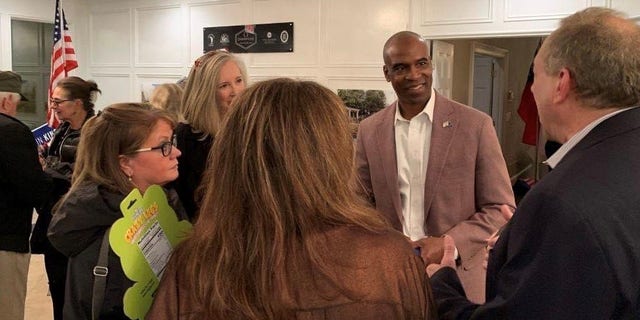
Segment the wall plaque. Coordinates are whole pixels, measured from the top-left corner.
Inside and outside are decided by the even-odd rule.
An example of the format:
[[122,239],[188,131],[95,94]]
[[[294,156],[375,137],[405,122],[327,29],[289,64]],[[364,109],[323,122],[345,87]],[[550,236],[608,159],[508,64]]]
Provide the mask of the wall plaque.
[[224,49],[233,53],[249,53],[272,52],[293,52],[293,22],[287,22],[285,23],[277,23],[246,25],[211,27],[203,28],[204,32],[203,47],[205,53],[212,50]]

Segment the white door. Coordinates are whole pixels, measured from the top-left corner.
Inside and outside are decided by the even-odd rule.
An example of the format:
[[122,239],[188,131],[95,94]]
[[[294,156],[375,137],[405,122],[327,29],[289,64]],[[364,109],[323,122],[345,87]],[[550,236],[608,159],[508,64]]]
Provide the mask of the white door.
[[451,99],[452,89],[453,64],[454,54],[454,45],[443,41],[435,40],[432,43],[432,62],[434,67],[433,76],[433,87],[437,92],[450,99]]

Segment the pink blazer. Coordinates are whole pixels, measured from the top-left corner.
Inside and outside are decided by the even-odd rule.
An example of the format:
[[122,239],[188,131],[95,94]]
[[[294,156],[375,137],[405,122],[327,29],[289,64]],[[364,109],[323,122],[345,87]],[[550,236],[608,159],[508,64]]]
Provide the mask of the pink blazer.
[[[474,302],[484,302],[485,270],[482,265],[487,238],[505,223],[499,211],[499,205],[507,204],[515,208],[515,202],[506,166],[491,118],[480,111],[448,99],[436,93],[431,143],[425,185],[425,222],[427,231],[432,237],[447,234],[454,238],[462,263],[457,269],[468,297]],[[396,229],[402,231],[402,219],[396,159],[394,125],[397,101],[362,122],[359,127],[356,151],[357,176],[367,198],[391,223]]]

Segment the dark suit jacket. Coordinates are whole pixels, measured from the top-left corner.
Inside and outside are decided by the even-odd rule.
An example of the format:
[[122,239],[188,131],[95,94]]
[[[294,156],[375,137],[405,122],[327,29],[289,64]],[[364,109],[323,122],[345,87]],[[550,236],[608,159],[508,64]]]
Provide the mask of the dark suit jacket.
[[[505,223],[499,211],[499,205],[504,204],[515,206],[513,194],[505,163],[491,118],[479,111],[436,94],[430,150],[424,192],[425,202],[424,209],[426,229],[432,237],[447,234],[454,237],[462,262],[459,272],[468,293],[477,301],[483,301],[485,273],[482,264],[484,249],[488,237]],[[360,123],[356,155],[358,177],[370,201],[381,211],[397,230],[402,231],[402,215],[398,182],[394,127],[396,102]]]
[[640,313],[640,107],[611,117],[597,126],[564,157],[559,164],[526,195],[508,226],[503,232],[490,257],[487,272],[487,304],[475,306],[465,299],[451,268],[445,268],[435,273],[431,280],[441,319],[639,319]]
[[25,253],[29,252],[29,238],[31,230],[33,207],[41,205],[48,196],[48,192],[51,187],[51,180],[45,175],[39,162],[35,140],[29,128],[18,120],[5,114],[0,114],[0,250]]

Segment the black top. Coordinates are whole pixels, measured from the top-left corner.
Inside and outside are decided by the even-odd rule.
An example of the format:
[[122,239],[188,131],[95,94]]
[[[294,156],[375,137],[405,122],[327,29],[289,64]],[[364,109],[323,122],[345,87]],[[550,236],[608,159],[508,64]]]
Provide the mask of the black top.
[[[43,253],[55,251],[47,238],[46,233],[52,214],[52,209],[54,206],[70,188],[71,184],[71,178],[76,158],[77,147],[80,140],[80,130],[72,129],[69,122],[63,122],[54,132],[54,137],[49,147],[46,151],[46,164],[45,173],[49,175],[53,181],[53,187],[49,192],[49,198],[42,207],[37,208],[38,218],[34,227],[31,239],[31,249],[32,253]],[[94,111],[89,111],[86,117],[85,121],[94,115]]]
[[206,135],[201,132],[197,132],[188,124],[180,123],[175,130],[177,145],[182,154],[179,159],[179,167],[178,165],[179,176],[173,184],[183,204],[190,221],[194,222],[199,209],[199,205],[196,200],[196,191],[200,184],[205,170],[209,153],[214,140],[210,135]]

